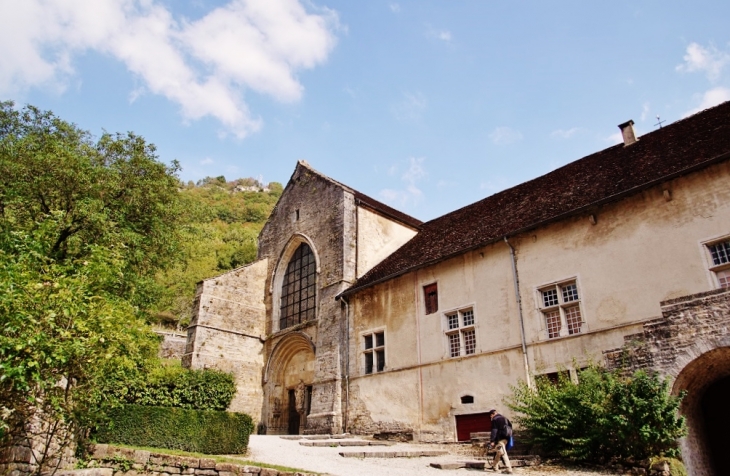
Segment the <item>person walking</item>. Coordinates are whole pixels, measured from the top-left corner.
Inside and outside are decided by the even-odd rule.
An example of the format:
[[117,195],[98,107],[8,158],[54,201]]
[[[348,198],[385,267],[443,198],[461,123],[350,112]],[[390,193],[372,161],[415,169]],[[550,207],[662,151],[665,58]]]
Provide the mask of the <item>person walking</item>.
[[506,467],[505,472],[509,474],[513,473],[510,461],[508,456],[506,447],[512,435],[512,426],[508,419],[498,413],[496,409],[489,410],[492,425],[490,439],[490,448],[496,448],[496,453],[492,465],[485,465],[485,469],[490,469],[498,472],[501,460]]

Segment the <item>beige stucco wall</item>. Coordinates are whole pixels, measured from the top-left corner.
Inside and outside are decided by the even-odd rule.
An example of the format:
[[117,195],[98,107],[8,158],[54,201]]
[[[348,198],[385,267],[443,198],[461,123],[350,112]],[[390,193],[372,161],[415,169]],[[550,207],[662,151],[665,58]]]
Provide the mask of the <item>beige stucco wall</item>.
[[[661,315],[660,302],[675,297],[709,290],[715,287],[702,242],[730,234],[730,165],[720,164],[653,188],[642,193],[509,239],[516,251],[529,366],[532,374],[554,371],[562,367],[581,367],[590,361],[601,362],[602,352],[623,345],[623,337],[640,331],[642,322]],[[509,248],[504,242],[499,242],[359,292],[351,297],[350,371],[351,382],[349,422],[353,432],[391,427],[410,428],[424,440],[455,439],[455,414],[483,412],[494,406],[504,408],[503,399],[518,380],[526,378]],[[574,277],[578,283],[584,324],[583,333],[548,340],[543,316],[538,307],[539,287]],[[445,329],[445,313],[467,307],[474,308],[477,348],[474,356],[449,357]],[[384,329],[386,337],[386,367],[383,373],[363,376],[364,364],[362,334]],[[439,312],[425,316],[422,286],[435,282],[438,286]],[[474,404],[461,405],[459,397],[466,394],[474,396]],[[386,410],[381,395],[388,395]],[[592,225],[590,213],[597,218]]]
[[360,205],[357,209],[357,277],[360,277],[417,234],[415,230],[383,216]]

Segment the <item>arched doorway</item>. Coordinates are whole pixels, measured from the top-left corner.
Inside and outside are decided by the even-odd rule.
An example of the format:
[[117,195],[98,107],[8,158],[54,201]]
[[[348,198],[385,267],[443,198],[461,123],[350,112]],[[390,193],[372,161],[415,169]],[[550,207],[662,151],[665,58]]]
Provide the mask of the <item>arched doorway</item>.
[[309,337],[301,332],[293,332],[277,343],[272,353],[266,369],[266,376],[265,387],[267,406],[267,434],[301,434],[306,427],[307,419],[311,409],[312,389],[312,384],[314,380],[314,368],[315,358],[314,347]]
[[730,364],[730,347],[720,347],[704,353],[685,366],[677,377],[673,387],[673,393],[677,394],[685,390],[687,394],[679,411],[687,418],[688,434],[681,442],[682,455],[689,474],[718,475],[730,474],[730,465],[724,453],[726,449],[725,441],[727,432],[730,427]]
[[730,461],[725,453],[727,449],[727,434],[730,427],[730,384],[730,377],[725,377],[710,385],[702,397],[701,404],[705,425],[706,442],[710,453],[710,460],[716,475],[730,475]]

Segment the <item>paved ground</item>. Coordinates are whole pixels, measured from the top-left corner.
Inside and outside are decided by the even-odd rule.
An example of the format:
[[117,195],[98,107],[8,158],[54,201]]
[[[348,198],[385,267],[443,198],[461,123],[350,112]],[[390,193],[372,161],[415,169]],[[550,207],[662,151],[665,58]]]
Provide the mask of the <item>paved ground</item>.
[[[445,476],[466,476],[478,474],[496,474],[469,469],[442,470],[430,467],[430,462],[440,462],[474,460],[472,457],[457,454],[460,446],[450,445],[409,444],[400,443],[387,447],[319,447],[303,446],[299,444],[301,440],[288,440],[274,435],[251,435],[247,459],[255,461],[292,467],[335,476],[403,476],[422,475]],[[342,451],[414,451],[435,449],[450,449],[450,454],[432,457],[392,458],[346,458],[339,455]],[[528,476],[610,476],[618,473],[584,470],[569,470],[548,465],[534,468],[517,468],[514,473]]]

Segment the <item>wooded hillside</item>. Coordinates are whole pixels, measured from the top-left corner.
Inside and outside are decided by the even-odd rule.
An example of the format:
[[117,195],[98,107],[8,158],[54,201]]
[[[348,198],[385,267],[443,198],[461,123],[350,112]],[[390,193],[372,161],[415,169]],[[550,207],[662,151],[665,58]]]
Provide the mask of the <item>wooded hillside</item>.
[[164,296],[161,300],[156,314],[157,324],[164,327],[182,329],[188,324],[191,315],[196,283],[201,280],[247,264],[255,260],[257,249],[257,236],[282,192],[282,184],[275,182],[265,185],[252,178],[245,178],[227,181],[224,176],[203,178],[196,183],[190,182],[181,188],[182,213],[181,250],[183,255],[179,264],[158,274],[157,280],[164,290]]

